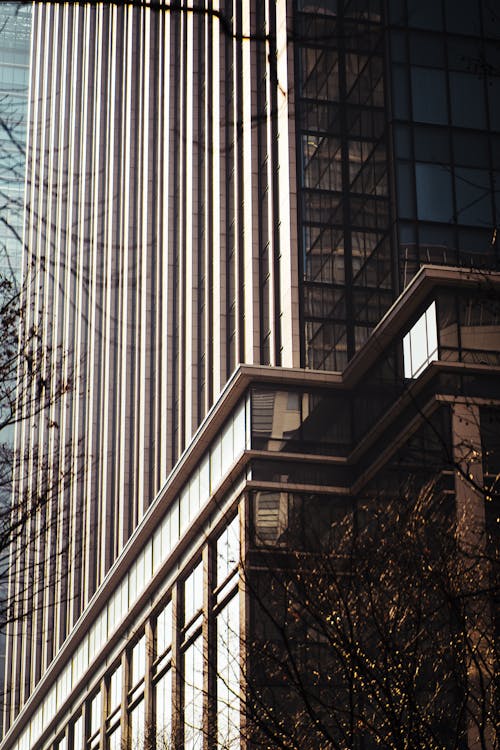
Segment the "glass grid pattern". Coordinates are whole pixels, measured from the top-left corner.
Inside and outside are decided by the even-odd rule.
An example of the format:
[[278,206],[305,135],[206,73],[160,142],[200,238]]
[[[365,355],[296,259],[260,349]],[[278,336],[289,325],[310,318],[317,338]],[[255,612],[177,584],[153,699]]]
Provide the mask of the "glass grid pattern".
[[391,4],[390,21],[392,25],[390,34],[392,99],[401,282],[404,287],[423,263],[498,268],[499,244],[496,228],[500,218],[500,145],[498,23],[493,23],[489,3],[484,1],[451,3],[445,0],[419,5],[411,0]]
[[382,19],[380,3],[372,3],[368,12],[359,10],[356,3],[296,2],[296,27],[301,29],[300,40],[295,46],[297,121],[298,176],[300,195],[302,262],[301,300],[305,342],[303,356],[305,366],[314,369],[342,370],[390,305],[392,298],[392,279],[389,231],[389,191],[383,68]]
[[20,281],[21,271],[25,175],[26,160],[25,156],[29,79],[29,65],[32,10],[30,6],[14,2],[1,2],[0,7],[0,184],[1,207],[0,238],[0,274],[16,284]]
[[[82,750],[83,746],[90,750],[99,749],[103,730],[106,738],[106,750],[126,747],[123,732],[124,721],[128,729],[127,747],[134,750],[147,746],[161,750],[173,746],[173,725],[180,729],[184,750],[201,750],[206,732],[204,682],[206,669],[213,672],[212,678],[217,686],[217,714],[213,730],[219,750],[235,750],[240,747],[239,714],[240,668],[240,600],[238,590],[240,553],[239,548],[239,515],[229,514],[223,528],[209,536],[202,535],[204,547],[210,548],[210,555],[204,555],[204,563],[191,562],[174,585],[184,605],[173,618],[171,592],[146,616],[151,627],[133,625],[129,634],[135,639],[126,644],[124,652],[115,656],[106,674],[80,706],[76,704],[67,726],[46,747],[52,750]],[[178,713],[172,689],[172,675],[175,670],[170,659],[175,642],[177,646],[177,677],[181,684],[182,708]],[[16,744],[17,750],[29,750],[34,740],[34,725],[32,721],[32,734],[25,732]],[[56,711],[55,694],[52,690],[50,702],[39,709]],[[208,598],[202,595],[205,584],[209,587],[214,604],[207,607]],[[208,638],[215,660],[206,660]],[[150,669],[146,665],[148,650],[153,654]],[[39,719],[37,728],[43,732],[43,724]],[[192,622],[195,614],[197,626],[193,631]],[[128,664],[128,670],[123,670],[124,658]],[[208,619],[210,627],[201,627]],[[124,707],[122,700],[124,695],[128,696]]]
[[[185,487],[171,505],[164,519],[138,555],[129,572],[118,586],[107,605],[97,618],[81,644],[60,676],[37,712],[15,744],[13,750],[26,750],[35,743],[70,693],[72,688],[81,678],[108,638],[152,579],[160,564],[165,561],[180,537],[180,520],[182,512],[186,512],[185,525],[191,523],[216,489],[236,460],[250,445],[250,429],[245,426],[248,409],[244,399],[234,411],[191,476],[187,493]],[[120,737],[115,731],[109,741],[120,742]],[[182,502],[186,510],[182,510]]]

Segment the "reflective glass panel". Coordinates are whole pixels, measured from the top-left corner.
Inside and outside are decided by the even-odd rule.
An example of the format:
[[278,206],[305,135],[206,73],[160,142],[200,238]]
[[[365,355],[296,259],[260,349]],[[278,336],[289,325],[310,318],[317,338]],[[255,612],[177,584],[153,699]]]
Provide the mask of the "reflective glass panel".
[[448,120],[447,101],[446,75],[443,70],[415,67],[411,70],[413,115],[416,121],[437,124],[446,124]]
[[109,696],[109,715],[121,704],[122,684],[122,667],[120,664],[117,669],[112,674],[110,679]]
[[432,164],[416,163],[416,172],[417,210],[418,218],[422,220],[448,222],[452,221],[453,215],[452,185],[451,172],[450,168]]
[[184,621],[186,625],[202,607],[203,603],[203,565],[201,561],[186,579],[184,585]]
[[237,515],[230,524],[225,529],[217,541],[217,584],[220,585],[237,566],[239,562],[240,555],[239,546],[239,518]]
[[184,653],[184,750],[202,750],[203,746],[203,667],[202,640],[200,636]]
[[131,743],[132,750],[143,750],[144,746],[144,700],[141,700],[131,712],[130,717]]
[[436,314],[436,306],[434,301],[420,318],[419,318],[403,340],[404,372],[406,378],[412,378],[417,377],[428,364],[438,358],[438,348]]
[[146,663],[146,642],[145,635],[143,635],[133,648],[131,656],[131,681],[134,686],[138,681],[144,677]]
[[239,614],[239,599],[236,595],[220,613],[217,618],[217,747],[223,750],[235,750],[240,747],[240,665]]
[[[121,730],[119,725],[109,737],[109,750],[121,750]],[[132,750],[138,750],[136,747]]]
[[101,694],[99,691],[93,698],[91,702],[90,709],[90,734],[93,735],[99,730],[101,722],[102,717],[101,702]]
[[454,126],[480,129],[486,127],[485,93],[483,77],[477,75],[459,72],[450,72],[451,117]]
[[169,670],[157,683],[155,688],[156,694],[156,726],[157,750],[165,750],[171,746],[172,701],[171,688],[171,671]]
[[171,644],[172,638],[172,604],[170,600],[157,616],[156,628],[157,650],[157,657],[164,653]]
[[457,208],[457,221],[461,224],[469,224],[479,226],[487,226],[492,224],[492,197],[489,171],[466,168],[455,168],[455,184]]

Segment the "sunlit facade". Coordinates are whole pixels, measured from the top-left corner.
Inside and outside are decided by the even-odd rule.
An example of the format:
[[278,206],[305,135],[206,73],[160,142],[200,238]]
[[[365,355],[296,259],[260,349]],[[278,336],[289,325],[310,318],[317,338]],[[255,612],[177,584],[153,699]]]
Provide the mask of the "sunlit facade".
[[[27,109],[28,103],[29,63],[31,31],[31,7],[5,2],[0,5],[0,278],[9,284],[13,294],[19,289],[21,271],[25,172],[26,163],[25,158]],[[5,632],[0,633],[0,693],[3,693],[5,645]],[[3,429],[1,443],[12,444],[13,433],[12,429]],[[0,503],[9,503],[9,497],[1,497]],[[8,495],[8,486],[3,490]],[[0,595],[4,601],[3,590]]]
[[[458,42],[468,45],[470,61],[493,52],[496,32],[486,3],[475,3],[468,26],[457,28],[451,3],[305,2],[262,3],[250,1],[171,10],[100,4],[38,4],[34,5],[25,226],[26,326],[36,326],[48,347],[43,414],[28,414],[17,430],[18,446],[29,446],[18,482],[19,491],[35,491],[42,467],[56,487],[36,533],[19,555],[11,583],[16,619],[9,631],[3,750],[83,750],[151,747],[190,750],[252,748],[247,685],[252,676],[255,617],[250,585],[270,550],[278,557],[291,546],[311,553],[308,529],[329,549],[335,546],[335,521],[354,514],[356,499],[380,486],[444,464],[433,434],[443,435],[449,495],[462,497],[451,467],[462,461],[450,436],[469,409],[472,443],[479,446],[497,418],[500,336],[497,222],[500,131],[490,68],[463,70],[452,53]],[[480,115],[472,122],[456,96],[459,85],[472,90]],[[470,166],[472,142],[485,150],[483,165]],[[73,387],[54,401],[57,382],[68,379]],[[483,475],[495,475],[493,458]]]
[[26,127],[28,100],[30,45],[31,39],[31,8],[14,2],[5,2],[0,5],[0,161],[1,184],[0,265],[0,274],[17,284],[19,282],[22,262],[22,245],[24,200]]

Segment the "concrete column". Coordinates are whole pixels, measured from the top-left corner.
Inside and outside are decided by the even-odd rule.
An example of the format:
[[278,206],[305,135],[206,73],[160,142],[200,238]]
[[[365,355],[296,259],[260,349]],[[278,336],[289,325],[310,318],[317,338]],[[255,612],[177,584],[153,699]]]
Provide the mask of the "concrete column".
[[467,680],[467,733],[469,750],[473,750],[493,747],[493,708],[494,670],[493,625],[488,592],[490,572],[486,554],[485,506],[479,406],[465,401],[457,401],[452,407],[453,454],[455,470],[456,514],[456,529],[459,554],[457,569],[457,590],[463,603],[462,613],[465,619],[465,637]]

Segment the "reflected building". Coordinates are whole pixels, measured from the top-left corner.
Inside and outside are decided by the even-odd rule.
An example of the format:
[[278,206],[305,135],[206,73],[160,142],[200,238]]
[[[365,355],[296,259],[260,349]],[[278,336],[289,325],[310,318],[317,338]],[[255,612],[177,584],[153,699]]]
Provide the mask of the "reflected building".
[[[31,26],[31,8],[14,3],[4,2],[0,6],[0,278],[12,283],[14,291],[18,289],[21,268],[25,172],[26,164],[25,153]],[[5,632],[0,633],[0,694],[3,694],[5,666]],[[1,442],[12,445],[13,436],[10,429],[3,428]],[[9,499],[3,497],[0,501],[8,503]],[[0,598],[6,598],[3,590]]]
[[[454,437],[467,424],[467,443],[485,459],[481,477],[494,488],[499,447],[492,436],[499,416],[500,319],[497,227],[499,204],[498,21],[487,2],[328,0],[263,3],[250,0],[220,5],[152,8],[98,4],[38,4],[34,7],[25,228],[26,326],[38,325],[47,347],[64,352],[48,369],[54,381],[67,377],[75,386],[54,402],[49,378],[43,415],[27,414],[17,433],[18,446],[30,446],[28,477],[44,464],[59,483],[46,511],[52,522],[27,545],[11,583],[17,618],[9,630],[4,750],[163,747],[190,749],[253,747],[245,688],[257,667],[252,646],[260,626],[248,583],[294,550],[310,556],[314,542],[333,553],[346,517],[355,525],[358,500],[439,475],[453,503],[474,509],[494,539],[497,522],[460,478],[468,463]],[[454,729],[468,743],[466,720]]]
[[1,196],[2,204],[0,234],[0,273],[5,277],[17,282],[20,277],[21,268],[23,221],[25,170],[26,165],[25,154],[31,32],[31,8],[14,2],[4,2],[0,8],[0,147]]

